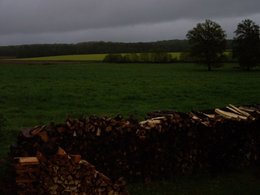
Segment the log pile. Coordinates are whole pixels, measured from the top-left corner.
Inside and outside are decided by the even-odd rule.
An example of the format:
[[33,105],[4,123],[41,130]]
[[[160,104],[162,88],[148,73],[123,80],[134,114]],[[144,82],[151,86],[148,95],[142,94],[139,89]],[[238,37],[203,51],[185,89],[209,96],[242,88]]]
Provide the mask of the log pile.
[[[80,154],[83,159],[87,159],[89,163],[94,164],[96,168],[114,181],[118,178],[122,176],[130,180],[135,180],[151,178],[161,179],[181,175],[191,174],[202,171],[216,171],[229,170],[243,167],[258,166],[260,161],[259,157],[260,147],[260,105],[235,107],[234,105],[229,105],[225,108],[205,111],[195,111],[186,113],[171,111],[161,111],[148,114],[146,120],[140,122],[131,118],[127,119],[119,116],[113,118],[92,116],[78,119],[69,118],[62,124],[52,124],[45,126],[39,126],[32,129],[22,131],[18,137],[16,146],[12,148],[11,152],[13,156],[36,156],[39,151],[46,156],[51,156],[58,148],[62,148],[69,154]],[[74,189],[78,182],[77,177],[73,174],[62,176],[67,183],[71,182],[73,187],[68,189]],[[61,177],[55,176],[56,172],[52,177],[60,183]],[[54,181],[53,188],[58,189],[60,188]],[[51,159],[48,159],[53,166],[56,162]],[[52,147],[47,146],[51,143]]]
[[49,194],[71,194],[75,195],[79,194],[104,195],[126,195],[128,194],[125,188],[126,183],[123,178],[119,178],[116,182],[112,182],[107,176],[96,170],[95,166],[94,166],[85,160],[82,160],[80,155],[68,155],[58,144],[51,140],[46,130],[42,127],[37,127],[30,130],[25,130],[21,133],[23,138],[28,141],[28,145],[35,148],[26,151],[24,150],[21,154],[26,156],[36,150],[35,157],[14,157],[14,166],[16,174],[16,178],[17,194],[21,195],[30,194],[40,194],[44,195]]
[[77,157],[80,155],[76,155],[76,158],[72,156],[64,155],[56,155],[54,158],[46,159],[40,165],[41,169],[40,180],[39,187],[40,185],[40,194],[65,194],[63,193],[72,194],[80,194],[107,195],[109,194],[114,195],[125,195],[127,194],[124,188],[124,180],[120,179],[114,184],[110,179],[101,173],[96,170],[94,166],[85,160],[81,160]]
[[15,158],[15,167],[16,179],[15,181],[17,185],[18,191],[20,195],[33,194],[37,194],[38,183],[38,179],[40,171],[39,166],[39,162],[37,158],[35,157],[19,157]]

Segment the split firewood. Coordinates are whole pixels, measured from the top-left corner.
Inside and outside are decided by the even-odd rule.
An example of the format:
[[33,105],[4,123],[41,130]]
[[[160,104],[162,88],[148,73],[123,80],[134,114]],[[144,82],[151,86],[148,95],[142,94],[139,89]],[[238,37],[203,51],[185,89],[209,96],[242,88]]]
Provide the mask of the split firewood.
[[241,113],[234,109],[228,106],[226,106],[227,109],[236,114],[240,115]]
[[207,121],[204,121],[200,123],[207,127],[211,126],[209,125],[211,124]]
[[49,137],[47,131],[44,130],[40,132],[36,135],[40,137],[43,142],[48,142],[49,141]]
[[19,161],[19,164],[24,165],[26,165],[39,164],[39,160],[35,157],[18,157]]
[[146,125],[151,126],[149,125],[154,126],[161,123],[161,120],[165,120],[167,118],[163,117],[155,117],[157,118],[153,118],[143,121],[139,122],[139,123],[141,126]]
[[202,119],[198,117],[198,116],[191,112],[190,111],[190,115],[193,120],[200,121],[201,123]]
[[239,106],[239,109],[247,112],[254,112],[257,111],[253,108],[243,106]]
[[15,180],[17,188],[18,189],[17,194],[33,194],[37,192],[38,183],[39,173],[40,173],[39,168],[39,162],[37,158],[35,157],[17,157],[13,159],[15,160],[16,177]]
[[252,113],[256,113],[260,115],[260,109],[254,108],[255,107],[250,107],[240,106],[239,109],[244,111]]
[[233,113],[225,111],[219,109],[215,109],[215,112],[220,115],[224,117],[224,118],[236,120],[247,120],[247,117],[243,116]]
[[30,130],[30,134],[33,136],[39,135],[38,134],[42,131],[43,131],[46,126],[38,126],[34,127],[34,128]]
[[244,116],[248,117],[252,116],[248,113],[249,112],[243,111],[237,107],[231,104],[229,104],[230,107],[237,111],[240,115],[244,115]]
[[211,119],[215,119],[216,115],[214,114],[209,114],[203,113],[205,116]]

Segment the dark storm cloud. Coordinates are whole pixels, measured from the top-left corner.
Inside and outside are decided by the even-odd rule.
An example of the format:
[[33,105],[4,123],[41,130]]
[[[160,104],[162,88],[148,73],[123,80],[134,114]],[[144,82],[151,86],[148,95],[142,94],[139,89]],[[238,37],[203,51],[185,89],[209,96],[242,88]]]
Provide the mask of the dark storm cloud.
[[[257,23],[260,19],[259,14],[260,0],[250,0],[246,1],[242,0],[178,0],[0,0],[0,44],[14,44],[40,42],[68,42],[94,40],[136,41],[148,41],[153,40],[185,37],[186,31],[197,23],[207,18],[219,21],[225,26],[229,28],[241,19],[253,17]],[[171,32],[172,37],[169,36]]]

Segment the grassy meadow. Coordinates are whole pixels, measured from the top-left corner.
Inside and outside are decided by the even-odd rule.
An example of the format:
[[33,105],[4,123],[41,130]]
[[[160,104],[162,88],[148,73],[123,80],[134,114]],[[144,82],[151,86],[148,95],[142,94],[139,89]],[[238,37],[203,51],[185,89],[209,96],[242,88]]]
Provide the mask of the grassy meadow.
[[[174,109],[178,111],[187,111],[222,107],[230,103],[237,105],[260,103],[260,69],[248,72],[239,70],[235,64],[228,64],[218,69],[211,72],[206,71],[205,67],[192,64],[184,64],[180,63],[170,64],[129,64],[97,63],[75,63],[74,62],[61,64],[50,63],[34,64],[1,64],[0,67],[0,113],[6,120],[6,128],[0,132],[0,157],[5,157],[10,145],[14,140],[17,133],[21,128],[44,124],[51,122],[63,122],[68,115],[76,117],[83,115],[97,115],[114,116],[121,113],[125,117],[132,115],[140,119],[144,118],[146,113],[152,111]],[[162,188],[158,186],[153,186],[154,193],[151,193],[150,189],[132,185],[131,191],[135,194],[162,194]],[[173,190],[172,186],[166,183],[166,189]],[[216,180],[212,180],[213,183],[206,186],[208,191]],[[204,189],[202,180],[200,187]]]
[[0,112],[7,120],[7,131],[4,135],[8,137],[1,144],[7,147],[13,137],[8,135],[16,132],[24,127],[30,127],[35,125],[48,123],[52,121],[61,122],[69,115],[75,116],[84,115],[104,115],[113,116],[117,114],[121,114],[125,116],[133,115],[139,118],[143,118],[147,112],[158,110],[173,109],[180,111],[186,111],[219,107],[225,106],[230,103],[237,104],[248,104],[259,103],[260,99],[260,70],[246,72],[235,69],[233,64],[226,65],[219,69],[208,73],[204,67],[193,64],[128,64],[84,63],[86,64],[48,64],[50,65],[4,64],[1,65],[0,74],[1,81],[0,86]]
[[[18,60],[33,61],[94,61],[98,62],[103,61],[103,60],[107,54],[81,54],[79,55],[68,55],[52,56],[42,57],[26,58],[20,59]],[[180,59],[181,52],[172,52],[170,53],[172,57],[173,58],[174,58],[178,60]],[[126,55],[126,53],[122,53],[122,55]],[[141,54],[139,53],[138,53],[136,54]]]
[[[18,60],[31,61],[70,61],[86,61],[99,62],[103,61],[105,57],[108,54],[82,54],[78,55],[66,55],[54,56],[40,57],[26,58],[20,59]],[[169,53],[174,60],[175,58],[178,62],[180,60],[182,52],[169,52]],[[228,58],[230,58],[232,56],[232,52],[228,51],[227,51],[223,54]],[[127,54],[128,53],[121,53],[123,56]],[[142,53],[137,53],[135,54],[139,55]]]
[[29,58],[25,58],[22,60],[35,61],[102,61],[106,55],[107,54],[81,54],[79,55],[65,55],[55,56],[39,57]]
[[253,195],[260,194],[259,181],[255,177],[254,170],[244,170],[239,172],[233,173],[228,173],[216,175],[200,175],[188,177],[179,177],[171,181],[158,181],[142,185],[138,184],[129,184],[129,190],[130,194],[137,195],[238,195]]

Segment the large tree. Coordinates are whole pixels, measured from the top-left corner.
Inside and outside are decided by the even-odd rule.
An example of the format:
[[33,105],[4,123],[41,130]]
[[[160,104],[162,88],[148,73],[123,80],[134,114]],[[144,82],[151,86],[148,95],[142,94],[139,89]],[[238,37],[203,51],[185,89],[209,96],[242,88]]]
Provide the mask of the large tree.
[[191,55],[195,57],[199,63],[205,64],[208,68],[209,72],[211,70],[213,66],[217,65],[219,63],[226,46],[226,35],[219,24],[210,20],[207,20],[203,23],[198,23],[196,27],[195,27],[187,33],[186,37],[188,38],[191,48]]
[[242,68],[249,70],[253,67],[257,65],[259,62],[260,56],[259,58],[260,52],[260,43],[259,26],[255,24],[252,20],[246,19],[239,23],[235,32],[236,35],[233,42],[233,53],[236,58],[238,58],[239,64]]

